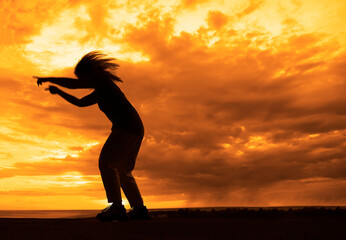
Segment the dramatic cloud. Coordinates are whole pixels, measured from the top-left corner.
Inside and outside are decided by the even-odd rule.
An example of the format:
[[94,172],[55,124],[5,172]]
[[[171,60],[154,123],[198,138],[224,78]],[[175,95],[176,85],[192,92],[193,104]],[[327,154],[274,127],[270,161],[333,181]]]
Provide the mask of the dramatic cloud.
[[[98,172],[98,154],[112,127],[97,107],[77,108],[37,87],[31,75],[50,75],[73,76],[73,67],[82,55],[93,49],[100,49],[119,59],[120,68],[118,73],[125,83],[119,85],[141,115],[145,126],[145,136],[134,173],[149,207],[219,206],[328,205],[345,205],[346,199],[346,120],[345,39],[342,23],[345,19],[335,9],[345,9],[346,5],[340,1],[327,5],[328,1],[294,1],[280,4],[275,1],[243,1],[235,3],[221,3],[225,1],[165,1],[129,2],[61,1],[48,6],[48,16],[37,15],[32,26],[17,20],[18,30],[8,24],[2,28],[12,29],[15,39],[1,38],[0,49],[3,58],[13,50],[13,54],[0,71],[1,92],[0,97],[0,141],[0,184],[7,184],[1,193],[0,208],[15,208],[8,202],[19,195],[36,206],[42,200],[47,208],[52,196],[66,203],[58,208],[74,208],[79,200],[85,208],[102,206],[105,198]],[[6,6],[13,19],[30,19],[21,11],[15,10],[16,3],[8,2]],[[91,91],[66,90],[80,97]],[[29,4],[26,8],[39,12],[40,6]],[[25,186],[17,181],[28,181]]]

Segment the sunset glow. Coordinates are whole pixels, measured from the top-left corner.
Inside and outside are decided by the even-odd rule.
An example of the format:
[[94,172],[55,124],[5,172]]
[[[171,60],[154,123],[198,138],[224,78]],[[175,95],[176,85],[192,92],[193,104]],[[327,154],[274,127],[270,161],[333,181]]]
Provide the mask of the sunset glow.
[[[124,83],[118,84],[142,117],[145,128],[145,136],[134,173],[148,208],[205,207],[214,206],[335,205],[346,205],[346,37],[345,24],[346,2],[342,0],[292,0],[288,1],[254,0],[226,1],[221,0],[137,1],[18,0],[14,1],[5,0],[1,2],[0,67],[0,209],[101,209],[107,204],[98,167],[98,155],[112,125],[97,107],[78,108],[43,90],[46,86],[38,88],[32,76],[59,76],[74,77],[73,69],[78,60],[89,51],[99,50],[117,59],[120,66],[118,74]],[[78,97],[86,95],[91,90],[66,90]]]

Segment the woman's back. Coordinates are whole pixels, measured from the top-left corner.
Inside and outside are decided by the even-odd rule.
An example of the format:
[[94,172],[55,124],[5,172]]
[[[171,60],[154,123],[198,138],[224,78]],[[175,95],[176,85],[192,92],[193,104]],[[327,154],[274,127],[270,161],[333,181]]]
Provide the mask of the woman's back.
[[96,96],[97,102],[99,107],[105,114],[113,124],[112,130],[115,126],[116,127],[140,136],[143,136],[144,132],[143,124],[139,115],[135,109],[127,99],[126,97],[120,89],[112,80],[106,79],[99,79],[96,84],[94,93]]

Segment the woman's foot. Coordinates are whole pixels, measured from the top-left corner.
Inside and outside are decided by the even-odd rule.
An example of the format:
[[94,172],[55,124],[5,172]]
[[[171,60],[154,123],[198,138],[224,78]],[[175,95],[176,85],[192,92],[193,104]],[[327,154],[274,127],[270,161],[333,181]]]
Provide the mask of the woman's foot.
[[123,205],[117,206],[113,204],[111,205],[110,205],[106,208],[102,210],[101,209],[101,213],[97,214],[96,218],[100,221],[102,222],[111,221],[127,221],[128,219],[128,215],[127,215],[125,207]]
[[149,220],[150,218],[147,208],[144,206],[142,206],[132,207],[128,214],[130,220]]

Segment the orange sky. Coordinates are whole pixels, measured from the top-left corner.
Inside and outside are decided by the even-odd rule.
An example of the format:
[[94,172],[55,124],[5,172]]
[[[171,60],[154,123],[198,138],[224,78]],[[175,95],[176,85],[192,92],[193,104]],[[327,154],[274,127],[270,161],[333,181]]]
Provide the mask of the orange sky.
[[[313,205],[346,205],[346,79],[345,22],[346,2],[342,0],[293,0],[289,1],[243,0],[237,1],[207,0],[129,1],[61,0],[52,1],[2,0],[0,7],[0,123],[0,209],[98,209],[107,205],[98,167],[98,154],[110,131],[111,124],[97,107],[77,108],[37,87],[31,76],[73,76],[73,68],[81,56],[92,50],[100,50],[118,59],[120,66],[118,73],[125,83],[119,85],[142,116],[146,133],[134,173],[137,179],[148,208],[171,207]],[[88,94],[88,90],[67,90],[78,97]]]

